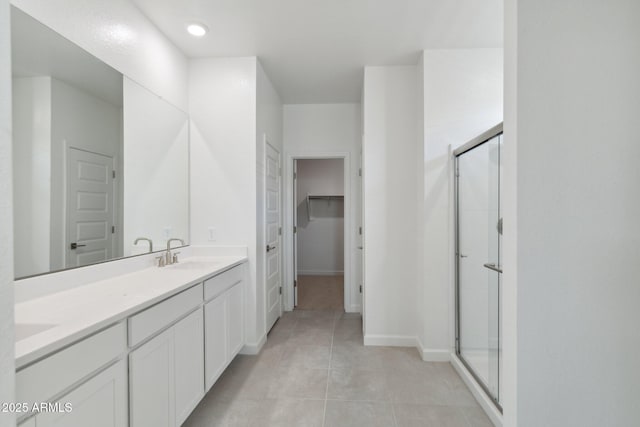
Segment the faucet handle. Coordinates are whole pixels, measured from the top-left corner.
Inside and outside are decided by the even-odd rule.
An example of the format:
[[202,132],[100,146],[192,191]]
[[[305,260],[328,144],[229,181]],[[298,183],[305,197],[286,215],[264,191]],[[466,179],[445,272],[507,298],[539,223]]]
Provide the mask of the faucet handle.
[[180,254],[180,252],[174,252],[173,255],[172,259],[172,263],[174,263],[174,264],[179,262],[178,258],[178,254]]
[[164,267],[166,264],[165,257],[163,256],[159,256],[154,259],[158,260],[158,267]]

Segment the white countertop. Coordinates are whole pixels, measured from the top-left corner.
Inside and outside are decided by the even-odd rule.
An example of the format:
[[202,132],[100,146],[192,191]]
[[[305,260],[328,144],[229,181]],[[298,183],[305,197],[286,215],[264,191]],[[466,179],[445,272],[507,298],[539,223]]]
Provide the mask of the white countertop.
[[16,340],[15,346],[16,368],[20,368],[47,355],[167,298],[209,277],[246,261],[247,256],[192,257],[184,259],[178,264],[162,268],[154,267],[111,278],[16,304],[15,308]]

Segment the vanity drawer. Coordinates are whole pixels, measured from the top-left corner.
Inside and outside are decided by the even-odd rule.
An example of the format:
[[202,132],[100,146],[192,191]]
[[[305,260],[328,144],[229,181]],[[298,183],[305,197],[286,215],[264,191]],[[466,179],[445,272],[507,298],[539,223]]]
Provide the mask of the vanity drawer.
[[76,343],[40,361],[21,370],[16,373],[16,402],[44,402],[76,383],[120,356],[126,349],[126,330],[124,321],[92,336]]
[[204,282],[204,297],[206,301],[208,301],[214,298],[235,284],[243,280],[243,266],[241,265],[232,268],[224,272],[209,279]]
[[202,283],[190,288],[151,307],[144,311],[129,318],[128,323],[129,332],[128,336],[129,346],[133,347],[158,331],[173,323],[201,303],[203,296]]

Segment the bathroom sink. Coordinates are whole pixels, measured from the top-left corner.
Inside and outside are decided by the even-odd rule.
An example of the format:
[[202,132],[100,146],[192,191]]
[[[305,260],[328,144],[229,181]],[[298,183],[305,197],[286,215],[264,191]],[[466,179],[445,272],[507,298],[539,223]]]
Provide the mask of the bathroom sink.
[[58,326],[54,324],[32,323],[15,323],[15,341],[19,341],[37,334],[43,332],[56,326]]

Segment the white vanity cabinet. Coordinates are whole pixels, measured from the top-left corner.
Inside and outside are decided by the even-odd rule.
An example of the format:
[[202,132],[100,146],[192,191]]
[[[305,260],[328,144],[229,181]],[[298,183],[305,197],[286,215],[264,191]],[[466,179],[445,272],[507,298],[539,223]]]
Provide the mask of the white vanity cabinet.
[[162,328],[168,318],[177,318],[187,313],[180,313],[171,310],[195,310],[162,332],[132,351],[129,356],[130,420],[131,427],[171,427],[181,425],[204,395],[204,342],[202,298],[202,285],[197,285],[129,319],[130,336],[142,337],[151,330],[154,324],[150,319],[157,319],[157,329]]
[[[17,401],[29,403],[30,408],[33,404],[48,403],[48,407],[43,409],[34,416],[22,422],[19,426],[58,427],[74,426],[127,427],[128,412],[127,408],[127,380],[126,361],[121,358],[126,350],[126,329],[123,323],[119,323],[71,345],[33,364],[19,370],[16,375],[16,385]],[[70,411],[64,405],[71,404]]]
[[125,360],[120,360],[66,395],[59,399],[56,403],[61,407],[68,403],[72,405],[73,412],[46,412],[35,416],[36,427],[84,427],[88,426],[101,427],[115,427],[126,426],[128,417],[127,404],[127,372]]
[[205,300],[205,372],[206,378],[205,383],[207,391],[211,388],[227,366],[244,346],[244,294],[243,283],[244,273],[243,266],[238,266],[204,282]]
[[[181,286],[179,291],[156,297],[152,306],[148,300],[144,308],[112,318],[113,324],[79,338],[73,343],[19,368],[16,374],[16,401],[30,403],[42,402],[49,404],[49,412],[37,412],[19,417],[19,427],[173,427],[182,425],[203,397],[244,345],[244,299],[245,267],[238,264],[214,276],[202,276]],[[72,404],[72,411],[60,410],[68,403]],[[110,289],[108,295],[115,293]]]

